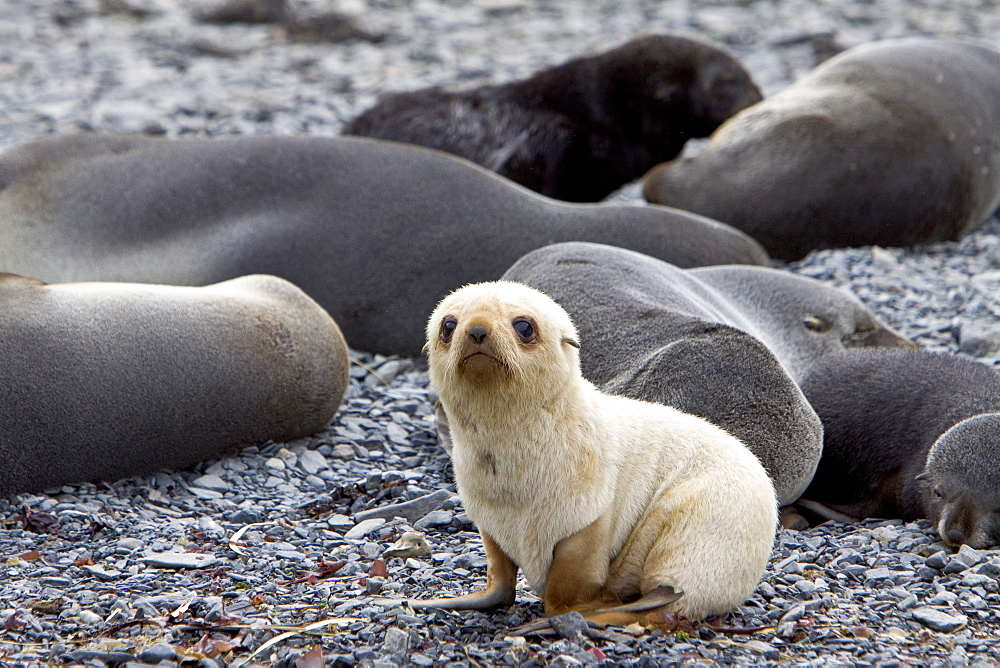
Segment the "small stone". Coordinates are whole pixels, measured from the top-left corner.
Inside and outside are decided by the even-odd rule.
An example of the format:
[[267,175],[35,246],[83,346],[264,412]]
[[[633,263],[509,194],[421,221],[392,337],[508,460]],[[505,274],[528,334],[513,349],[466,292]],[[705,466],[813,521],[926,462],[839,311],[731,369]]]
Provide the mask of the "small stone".
[[174,648],[170,645],[164,642],[160,642],[140,652],[136,657],[140,661],[151,664],[158,664],[163,661],[175,661],[177,658],[177,654]]
[[404,653],[408,651],[410,647],[410,637],[408,632],[402,629],[395,627],[387,627],[381,650],[383,654],[393,655],[399,653]]
[[945,553],[941,552],[937,552],[926,558],[924,562],[925,566],[938,570],[942,570],[948,564],[948,559]]
[[885,580],[891,577],[891,571],[887,568],[881,567],[883,568],[877,568],[867,569],[865,572],[865,582]]
[[71,579],[60,577],[48,576],[38,578],[38,582],[43,586],[58,587],[62,588],[71,586],[73,583]]
[[345,444],[340,444],[333,447],[332,450],[331,456],[340,459],[351,460],[355,458],[356,452],[353,446]]
[[315,475],[310,474],[306,476],[305,481],[308,484],[314,489],[319,490],[325,490],[327,486],[326,482],[321,478]]
[[991,561],[983,564],[979,568],[975,569],[977,573],[995,578],[995,577],[1000,576],[1000,565]]
[[1000,327],[992,326],[988,327],[977,323],[962,323],[958,333],[959,351],[974,357],[990,357],[1000,355]]
[[965,563],[964,561],[953,557],[943,569],[943,574],[952,574],[962,572],[969,568],[969,564]]
[[813,582],[805,579],[797,582],[793,585],[798,592],[802,594],[810,594],[815,591],[819,587]]
[[275,457],[283,461],[287,467],[295,466],[299,457],[288,448],[282,447],[275,453]]
[[82,565],[82,569],[98,579],[104,581],[112,581],[122,577],[122,573],[112,570],[107,570],[99,565]]
[[961,615],[953,616],[932,608],[924,607],[914,609],[911,613],[912,618],[929,628],[935,631],[946,633],[950,633],[957,630],[965,625],[968,621],[966,617]]
[[118,539],[116,546],[120,548],[126,549],[131,551],[145,547],[145,543],[141,540],[129,537]]
[[196,553],[164,552],[141,558],[141,562],[152,568],[177,569],[195,569],[206,568],[217,564],[220,560],[211,554]]
[[363,538],[374,532],[380,527],[386,523],[386,520],[382,518],[373,518],[358,523],[344,534],[344,538],[350,540],[355,540]]
[[449,526],[454,516],[452,512],[445,510],[435,510],[427,514],[413,524],[414,529],[422,531],[432,527],[436,527]]
[[762,655],[764,659],[771,661],[777,661],[780,657],[780,653],[777,649],[765,642],[754,640],[750,640],[743,644],[751,650]]
[[994,579],[988,576],[977,573],[966,572],[961,579],[962,586],[970,588],[977,586],[984,586],[994,582]]
[[488,565],[486,557],[478,553],[469,552],[458,555],[452,562],[453,568],[476,569],[484,568]]
[[577,612],[571,612],[565,614],[550,618],[549,622],[554,630],[563,638],[578,645],[583,643],[588,626],[587,622],[581,613]]
[[298,463],[304,472],[311,474],[316,474],[321,470],[330,467],[325,457],[315,450],[303,450],[298,457]]
[[969,567],[975,566],[983,560],[982,554],[977,550],[968,545],[963,544],[955,556],[956,559]]
[[385,579],[377,576],[371,576],[366,578],[365,584],[366,590],[369,595],[375,595],[380,593],[385,583]]
[[240,508],[232,513],[227,517],[228,521],[238,524],[252,524],[260,522],[263,518],[262,514],[258,510],[251,508]]
[[958,595],[950,591],[941,591],[928,600],[929,605],[951,605],[958,599]]
[[99,623],[102,621],[102,617],[101,617],[92,611],[88,610],[81,610],[78,616],[80,621],[84,624],[91,625]]
[[338,531],[343,531],[348,530],[356,524],[347,516],[342,514],[332,514],[327,520],[327,525],[331,528]]
[[227,491],[231,488],[230,484],[217,475],[211,474],[206,474],[195,479],[191,484],[194,486],[218,492],[223,492]]
[[275,457],[271,457],[265,461],[264,465],[267,467],[276,471],[284,471],[286,468],[286,464],[282,459]]

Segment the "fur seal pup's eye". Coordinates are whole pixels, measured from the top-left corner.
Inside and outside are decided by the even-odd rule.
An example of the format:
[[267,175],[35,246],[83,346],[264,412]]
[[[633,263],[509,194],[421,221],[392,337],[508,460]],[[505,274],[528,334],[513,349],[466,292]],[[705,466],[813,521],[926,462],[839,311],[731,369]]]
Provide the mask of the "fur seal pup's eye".
[[535,339],[535,331],[533,325],[528,319],[521,318],[513,321],[512,326],[522,341],[526,343]]
[[447,316],[442,322],[440,336],[442,340],[447,343],[451,340],[454,332],[457,328],[457,320],[452,316]]

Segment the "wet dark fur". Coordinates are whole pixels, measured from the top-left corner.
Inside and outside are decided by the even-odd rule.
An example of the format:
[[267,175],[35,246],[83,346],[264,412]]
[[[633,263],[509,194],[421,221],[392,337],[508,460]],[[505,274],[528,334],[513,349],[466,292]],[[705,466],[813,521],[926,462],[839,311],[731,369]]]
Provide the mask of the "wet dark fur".
[[[817,472],[803,497],[851,518],[929,518],[937,524],[946,505],[952,507],[944,530],[950,542],[961,543],[971,534],[969,514],[978,517],[1000,508],[1000,416],[962,422],[979,414],[1000,412],[1000,375],[984,365],[954,356],[923,351],[867,350],[826,357],[815,364],[800,386],[824,424],[824,451]],[[926,467],[928,477],[917,481],[933,448],[939,459]],[[1000,539],[1000,523],[994,522],[993,535]]]
[[740,64],[728,54],[707,44],[683,37],[659,35],[635,39],[615,49],[546,69],[523,81],[456,92],[431,89],[389,95],[348,124],[343,133],[408,142],[442,150],[467,158],[545,195],[569,201],[598,201],[656,164],[677,156],[688,138],[706,136],[731,115],[761,99],[760,92]]

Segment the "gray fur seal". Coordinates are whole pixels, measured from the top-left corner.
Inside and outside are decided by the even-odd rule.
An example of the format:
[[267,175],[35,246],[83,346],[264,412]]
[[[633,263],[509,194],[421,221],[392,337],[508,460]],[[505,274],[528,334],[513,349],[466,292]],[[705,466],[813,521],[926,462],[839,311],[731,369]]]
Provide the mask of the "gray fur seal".
[[815,364],[802,383],[802,389],[824,423],[824,453],[815,476],[798,505],[824,519],[851,521],[869,518],[931,519],[945,543],[982,548],[1000,545],[1000,376],[995,369],[954,355],[921,351],[867,350],[828,356]]
[[55,282],[91,280],[203,285],[250,273],[274,274],[292,281],[323,306],[341,327],[352,348],[379,353],[417,356],[423,344],[423,321],[439,299],[460,284],[497,278],[522,254],[552,242],[583,239],[627,247],[689,267],[720,262],[768,264],[767,254],[744,233],[698,216],[659,207],[566,204],[544,198],[464,160],[419,147],[359,138],[268,137],[198,140],[164,140],[139,136],[56,136],[17,146],[0,155],[0,269]]
[[704,41],[676,35],[649,35],[632,40],[609,51],[578,58],[538,72],[526,80],[456,92],[434,88],[388,95],[345,126],[343,133],[406,142],[446,151],[473,161],[546,196],[568,201],[599,201],[655,165],[678,156],[689,137],[705,137],[735,113],[761,100],[761,93],[744,68],[730,54]]
[[817,358],[852,345],[912,345],[878,322],[864,306],[849,294],[812,280],[773,269],[722,267],[686,271],[641,254],[598,244],[563,243],[536,250],[520,259],[502,277],[538,288],[559,302],[570,314],[588,345],[581,353],[583,375],[606,392],[667,404],[708,419],[737,437],[757,455],[774,482],[779,502],[785,506],[799,497],[811,479],[822,450],[822,425],[795,382]]
[[340,406],[348,383],[348,349],[339,329],[326,312],[294,285],[273,276],[250,276],[200,288],[118,283],[47,284],[28,278],[0,273],[0,327],[4,340],[0,371],[0,495],[41,490],[67,483],[116,479],[166,468],[185,467],[201,460],[234,452],[239,447],[308,436],[326,426]]
[[602,393],[581,376],[578,347],[591,345],[580,339],[567,313],[549,297],[520,283],[496,282],[466,286],[447,296],[433,312],[427,326],[430,379],[449,417],[452,431],[455,477],[463,505],[480,530],[488,559],[486,590],[457,598],[410,601],[419,608],[484,609],[513,604],[518,567],[543,602],[548,617],[576,610],[597,624],[651,623],[656,615],[679,614],[695,620],[729,611],[751,596],[770,557],[777,517],[773,485],[758,461],[737,439],[707,421],[666,406]]
[[776,257],[795,260],[814,249],[864,245],[901,246],[956,238],[994,213],[1000,200],[1000,55],[993,46],[939,39],[913,38],[882,41],[855,47],[831,59],[787,89],[736,115],[715,132],[706,150],[691,158],[683,158],[655,167],[643,180],[647,200],[674,206],[729,223],[756,238]]

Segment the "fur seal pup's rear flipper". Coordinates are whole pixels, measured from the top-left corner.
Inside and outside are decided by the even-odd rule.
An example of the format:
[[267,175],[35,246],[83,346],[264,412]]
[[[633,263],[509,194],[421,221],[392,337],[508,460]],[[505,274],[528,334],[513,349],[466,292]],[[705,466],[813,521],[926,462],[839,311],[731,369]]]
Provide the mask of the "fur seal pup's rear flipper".
[[[589,622],[599,626],[617,625],[624,626],[636,622],[645,622],[648,614],[678,600],[683,596],[683,592],[679,592],[669,585],[661,585],[634,602],[591,611],[584,614],[584,618]],[[552,628],[550,617],[544,617],[522,625],[510,631],[507,635],[516,636],[532,634]]]
[[514,603],[517,571],[518,567],[500,548],[492,538],[484,532],[480,531],[487,559],[487,585],[486,590],[452,598],[440,598],[424,600],[406,600],[414,610],[430,608],[457,610],[490,610],[495,608],[508,607]]

